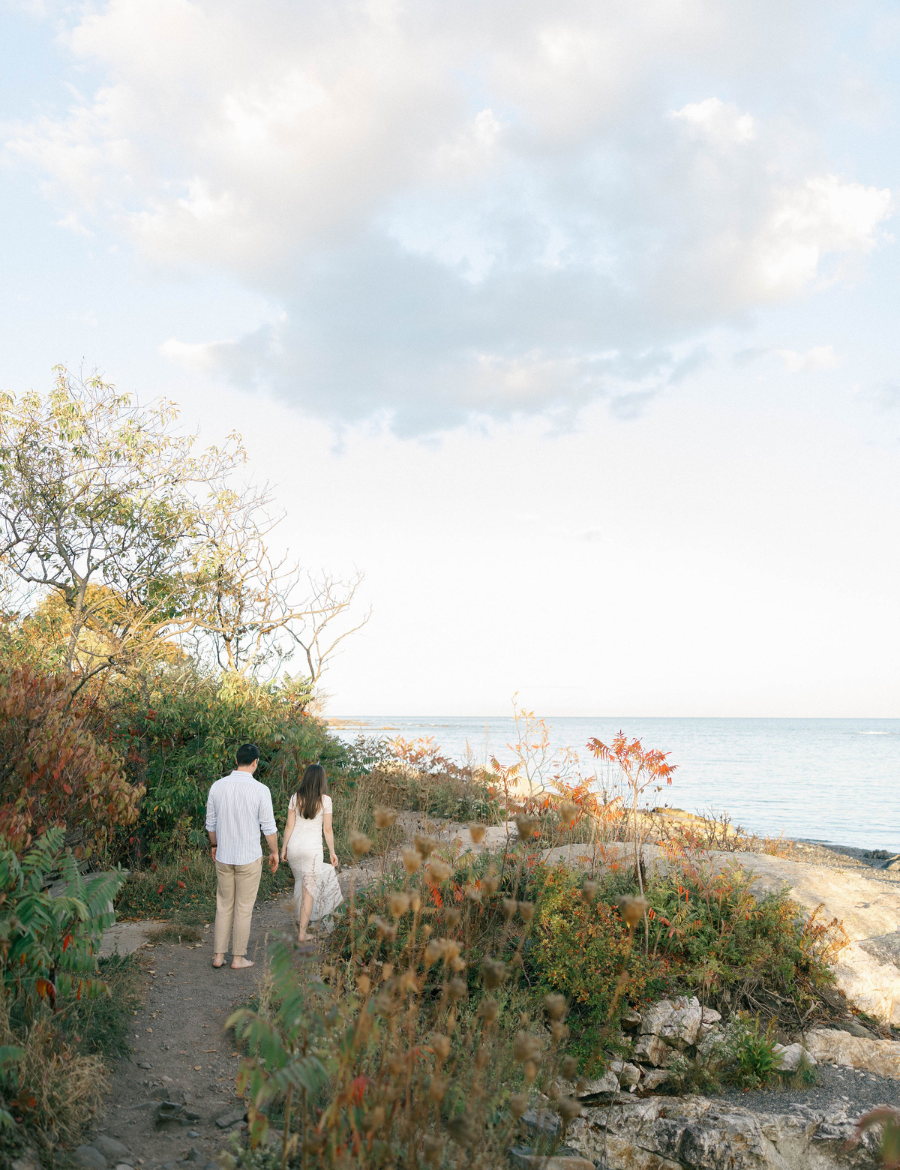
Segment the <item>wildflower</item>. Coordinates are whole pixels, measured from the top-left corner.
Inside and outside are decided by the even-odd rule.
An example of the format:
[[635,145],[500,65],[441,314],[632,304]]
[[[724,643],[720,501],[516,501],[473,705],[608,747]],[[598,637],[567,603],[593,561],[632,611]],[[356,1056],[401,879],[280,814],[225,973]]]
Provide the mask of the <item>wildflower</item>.
[[403,863],[407,873],[410,875],[421,870],[422,860],[421,856],[415,849],[403,848],[402,853]]
[[559,1020],[563,1018],[566,1012],[567,1005],[565,997],[561,994],[556,994],[552,993],[545,996],[544,1001],[544,1005],[551,1018],[555,1020]]
[[561,1074],[563,1078],[570,1081],[574,1079],[577,1072],[578,1066],[577,1059],[571,1056],[567,1056],[562,1061],[560,1067]]
[[533,903],[525,901],[518,903],[518,910],[523,922],[527,923],[531,921],[533,917],[535,908]]
[[617,899],[617,904],[623,918],[630,929],[635,928],[648,908],[648,904],[643,897],[623,896]]
[[503,898],[501,904],[504,916],[509,921],[514,915],[517,908],[517,903],[515,899]]
[[409,895],[403,892],[395,891],[390,894],[389,899],[389,904],[391,913],[395,918],[399,918],[409,910]]
[[507,977],[506,964],[500,960],[494,960],[490,958],[484,958],[482,965],[482,969],[483,981],[486,988],[490,990],[497,988]]
[[431,1045],[436,1057],[445,1061],[450,1052],[450,1038],[442,1034],[436,1034],[431,1037]]
[[580,1102],[576,1099],[572,1097],[562,1097],[556,1103],[556,1109],[565,1124],[580,1116],[583,1110]]
[[419,853],[423,859],[427,859],[434,850],[439,845],[439,841],[433,838],[417,833],[414,838],[414,842],[415,848]]
[[397,811],[381,806],[376,806],[374,810],[374,817],[376,826],[380,829],[389,828],[395,823],[398,815]]
[[484,838],[486,833],[486,826],[476,823],[470,823],[469,826],[470,835],[473,842],[476,845],[480,844]]
[[350,840],[351,848],[355,856],[359,857],[367,853],[371,850],[372,844],[371,840],[364,834],[351,829],[350,836]]
[[529,1101],[527,1093],[519,1093],[510,1095],[509,1103],[510,1109],[514,1117],[518,1118],[522,1117],[527,1110]]
[[520,840],[525,841],[532,837],[539,826],[539,819],[524,814],[520,814],[515,817],[515,822],[518,834]]
[[525,1032],[521,1031],[516,1034],[513,1045],[513,1052],[514,1058],[519,1064],[528,1061],[532,1061],[539,1058],[541,1049],[541,1043],[538,1037]]
[[598,888],[597,882],[589,880],[585,880],[582,886],[581,895],[584,902],[590,904],[596,896]]
[[452,871],[452,867],[444,861],[436,857],[430,859],[428,867],[428,875],[434,883],[444,881],[451,876]]
[[569,830],[574,825],[577,814],[577,807],[572,801],[564,801],[559,805],[560,827],[564,830]]
[[487,997],[483,999],[479,1009],[479,1013],[483,1019],[485,1023],[489,1025],[494,1023],[499,1013],[499,1005],[496,1000]]
[[447,994],[451,1002],[455,1002],[465,997],[467,993],[467,984],[463,979],[457,978],[452,978],[447,985]]

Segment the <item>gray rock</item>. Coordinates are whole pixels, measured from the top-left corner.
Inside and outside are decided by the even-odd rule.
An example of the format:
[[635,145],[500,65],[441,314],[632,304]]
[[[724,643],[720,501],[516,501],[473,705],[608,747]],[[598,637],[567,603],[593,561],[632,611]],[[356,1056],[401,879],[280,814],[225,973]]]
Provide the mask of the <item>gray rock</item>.
[[640,1031],[642,1035],[659,1035],[664,1025],[668,1022],[675,1010],[674,1004],[670,1001],[664,999],[653,1005],[643,1013]]
[[187,1104],[186,1092],[182,1089],[171,1086],[164,1086],[156,1088],[151,1091],[151,1095],[158,1101],[167,1101],[179,1104]]
[[514,1170],[594,1170],[594,1162],[586,1159],[575,1151],[567,1147],[562,1147],[554,1155],[536,1155],[532,1149],[525,1147],[517,1147],[509,1150],[509,1161]]
[[123,1162],[116,1165],[115,1170],[135,1170],[131,1163],[127,1163]]
[[697,998],[678,997],[671,1005],[672,1010],[659,1026],[657,1030],[658,1036],[671,1046],[681,1051],[695,1044],[698,1038],[703,1020],[703,1011]]
[[121,1141],[106,1135],[100,1135],[90,1143],[111,1163],[114,1164],[128,1160],[130,1155],[128,1148]]
[[603,1094],[618,1093],[619,1089],[619,1081],[614,1071],[607,1071],[601,1078],[584,1081],[579,1087],[577,1095],[580,1100]]
[[82,1170],[108,1170],[108,1161],[93,1145],[81,1145],[75,1149],[72,1155],[72,1161]]
[[215,1123],[217,1127],[224,1130],[244,1121],[245,1119],[245,1111],[235,1111],[226,1113],[216,1118]]
[[199,1162],[202,1156],[199,1150],[195,1147],[191,1147],[181,1161],[190,1162]]
[[626,1031],[639,1031],[642,1027],[642,1017],[640,1013],[631,1009],[626,1009],[622,1014],[620,1020],[621,1027]]
[[646,1034],[639,1037],[635,1045],[633,1056],[636,1061],[656,1066],[662,1065],[669,1054],[669,1046],[656,1034]]
[[890,857],[881,864],[880,868],[884,870],[895,870],[900,869],[900,854]]
[[560,1129],[560,1120],[556,1113],[546,1108],[537,1109],[532,1107],[526,1111],[521,1120],[530,1132],[541,1134],[551,1137],[556,1137]]
[[780,1056],[779,1070],[783,1072],[797,1072],[805,1058],[806,1062],[813,1067],[818,1063],[804,1048],[799,1042],[787,1046],[779,1045],[774,1045],[774,1052]]
[[145,1070],[150,1070],[154,1067],[151,1062],[141,1060],[136,1062],[137,1066],[138,1067]]
[[631,1063],[619,1061],[613,1061],[610,1065],[610,1070],[616,1077],[620,1085],[627,1086],[637,1085],[640,1080],[641,1074],[641,1070],[635,1065]]
[[658,1088],[670,1079],[670,1074],[668,1070],[664,1069],[648,1069],[643,1072],[642,1088],[647,1091],[652,1091]]
[[860,940],[859,947],[873,957],[883,963],[887,963],[900,968],[900,931],[894,931],[888,933],[874,936],[866,939]]
[[854,1020],[840,1022],[834,1025],[838,1029],[844,1031],[853,1036],[865,1039],[876,1040],[881,1038],[872,1031]]
[[42,1170],[41,1164],[36,1155],[29,1152],[21,1154],[18,1158],[13,1159],[10,1165],[11,1170]]
[[701,1007],[702,1017],[702,1025],[705,1027],[720,1023],[722,1019],[721,1013],[707,1006]]

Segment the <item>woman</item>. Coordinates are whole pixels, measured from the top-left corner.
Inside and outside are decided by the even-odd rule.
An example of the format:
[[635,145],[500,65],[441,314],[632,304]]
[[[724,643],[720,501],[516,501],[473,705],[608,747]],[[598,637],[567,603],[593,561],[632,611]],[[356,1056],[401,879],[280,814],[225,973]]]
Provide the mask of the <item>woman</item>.
[[[306,768],[298,790],[290,799],[281,855],[282,859],[289,863],[295,879],[294,902],[299,921],[298,942],[305,942],[309,921],[319,921],[330,916],[343,899],[336,876],[337,857],[335,852],[332,819],[332,801],[326,790],[326,774],[322,765],[312,764]],[[330,865],[324,862],[322,847],[323,832],[330,852]]]

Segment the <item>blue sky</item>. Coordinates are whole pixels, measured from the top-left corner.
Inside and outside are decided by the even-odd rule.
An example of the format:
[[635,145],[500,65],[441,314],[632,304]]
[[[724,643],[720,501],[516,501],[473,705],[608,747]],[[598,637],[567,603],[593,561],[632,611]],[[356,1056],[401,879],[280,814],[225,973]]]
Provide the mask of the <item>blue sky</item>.
[[898,456],[900,381],[896,355],[897,58],[900,18],[891,4],[647,0],[643,3],[472,4],[137,0],[62,5],[48,1],[0,7],[0,220],[2,383],[11,390],[47,386],[54,363],[85,364],[145,398],[171,396],[210,442],[234,427],[246,436],[257,478],[272,480],[287,515],[281,538],[311,565],[365,569],[374,619],[336,663],[326,681],[333,713],[502,713],[513,691],[548,714],[897,715]]

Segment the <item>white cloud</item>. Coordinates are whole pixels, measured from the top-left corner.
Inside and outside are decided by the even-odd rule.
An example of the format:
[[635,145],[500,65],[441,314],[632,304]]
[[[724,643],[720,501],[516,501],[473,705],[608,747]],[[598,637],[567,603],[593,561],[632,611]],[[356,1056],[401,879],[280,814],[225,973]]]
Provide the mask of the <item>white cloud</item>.
[[[742,14],[716,0],[646,0],[639,13],[623,0],[598,9],[586,0],[560,0],[551,11],[537,0],[436,5],[387,0],[318,0],[292,7],[270,1],[108,0],[80,10],[62,36],[77,60],[100,72],[102,83],[65,113],[7,129],[5,154],[33,166],[70,223],[127,236],[147,259],[170,270],[225,273],[263,294],[283,311],[276,323],[232,339],[185,337],[165,343],[167,356],[250,385],[265,385],[312,411],[347,419],[385,411],[407,430],[449,425],[473,413],[503,414],[572,408],[601,395],[626,415],[666,385],[706,331],[836,278],[835,263],[874,248],[891,205],[888,192],[830,172],[809,130],[717,96],[714,78],[772,86],[809,27],[803,16],[820,9],[803,1],[756,0]],[[710,79],[690,101],[671,102],[667,92],[695,88],[699,75]]]
[[812,348],[804,353],[783,349],[777,351],[788,371],[792,373],[808,370],[836,369],[840,362],[839,356],[835,354],[832,344]]

